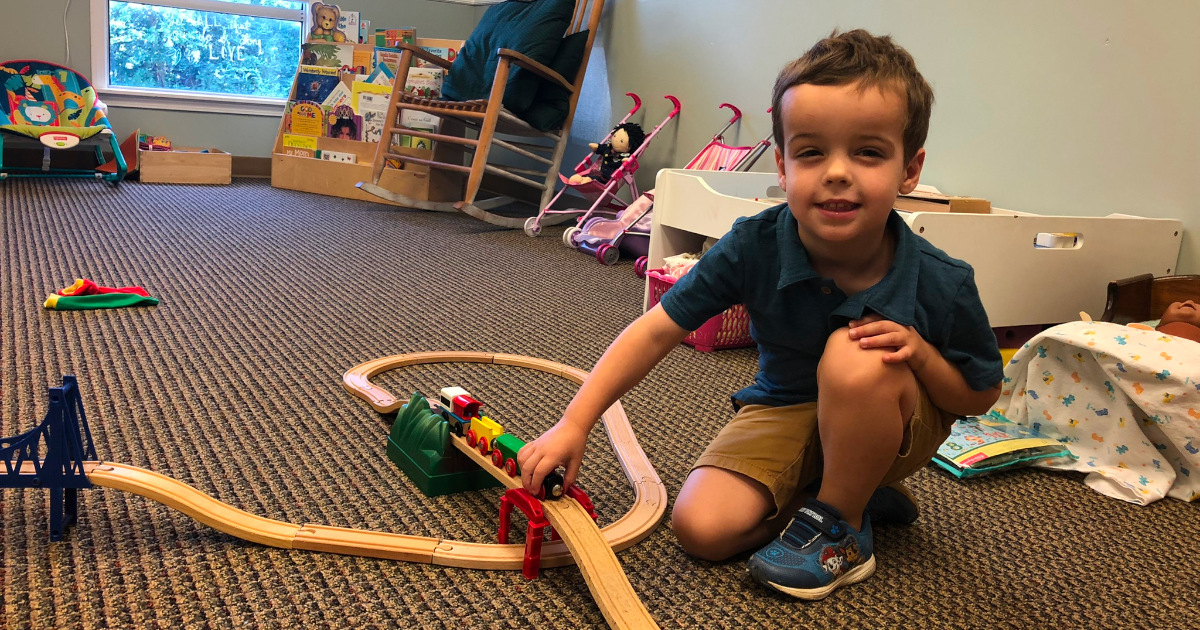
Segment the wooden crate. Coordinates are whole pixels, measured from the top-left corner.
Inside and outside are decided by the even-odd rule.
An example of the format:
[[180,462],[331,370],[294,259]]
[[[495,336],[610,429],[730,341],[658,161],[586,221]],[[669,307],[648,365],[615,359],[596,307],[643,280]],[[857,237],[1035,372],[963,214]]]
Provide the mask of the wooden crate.
[[142,183],[215,184],[231,184],[232,157],[229,153],[213,148],[180,147],[169,151],[139,151],[138,166]]

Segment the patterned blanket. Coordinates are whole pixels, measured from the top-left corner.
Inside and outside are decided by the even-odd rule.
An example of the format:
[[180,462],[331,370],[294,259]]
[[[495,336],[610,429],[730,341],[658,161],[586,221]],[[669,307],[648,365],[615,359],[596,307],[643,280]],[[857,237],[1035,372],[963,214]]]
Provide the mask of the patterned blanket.
[[1144,505],[1168,496],[1190,502],[1200,498],[1200,343],[1149,330],[1102,322],[1074,322],[1050,328],[1028,342],[1006,365],[1003,391],[994,409],[1015,423],[1032,427],[1065,444],[1078,459],[1035,464],[1047,468],[1088,472],[1085,484],[1106,495]]

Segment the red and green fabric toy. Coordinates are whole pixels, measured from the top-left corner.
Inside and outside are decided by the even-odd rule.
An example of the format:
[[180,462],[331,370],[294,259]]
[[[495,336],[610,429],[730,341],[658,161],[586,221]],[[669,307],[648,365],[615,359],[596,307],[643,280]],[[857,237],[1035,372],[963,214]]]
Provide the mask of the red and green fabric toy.
[[100,286],[88,279],[78,279],[71,286],[61,289],[55,294],[48,297],[44,304],[45,308],[57,310],[86,310],[158,305],[159,300],[149,295],[145,289],[137,286],[129,287],[108,287]]

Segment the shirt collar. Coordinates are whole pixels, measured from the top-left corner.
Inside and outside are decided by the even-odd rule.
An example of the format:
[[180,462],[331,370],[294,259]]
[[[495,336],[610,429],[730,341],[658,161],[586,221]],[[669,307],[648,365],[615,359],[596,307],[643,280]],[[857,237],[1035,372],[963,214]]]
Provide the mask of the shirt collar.
[[[919,237],[913,233],[899,213],[892,211],[887,222],[887,229],[897,238],[894,260],[885,277],[875,285],[850,297],[833,313],[857,320],[870,310],[902,325],[910,326],[915,324]],[[780,266],[777,290],[798,282],[820,277],[813,268],[798,233],[798,224],[787,205],[780,206],[780,217],[777,223],[777,238]]]

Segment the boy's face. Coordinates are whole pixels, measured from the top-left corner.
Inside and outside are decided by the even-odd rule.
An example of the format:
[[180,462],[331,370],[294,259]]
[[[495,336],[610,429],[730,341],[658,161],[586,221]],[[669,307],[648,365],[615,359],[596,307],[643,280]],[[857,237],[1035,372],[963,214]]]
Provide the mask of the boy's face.
[[917,184],[925,156],[923,148],[911,160],[905,163],[903,140],[906,106],[897,90],[872,88],[860,91],[857,84],[830,86],[803,84],[789,89],[781,99],[783,144],[775,149],[780,185],[784,189],[792,213],[798,221],[801,240],[809,249],[835,255],[859,247],[877,248],[896,197],[900,193],[911,192]]

